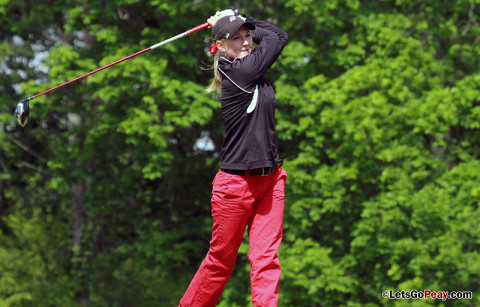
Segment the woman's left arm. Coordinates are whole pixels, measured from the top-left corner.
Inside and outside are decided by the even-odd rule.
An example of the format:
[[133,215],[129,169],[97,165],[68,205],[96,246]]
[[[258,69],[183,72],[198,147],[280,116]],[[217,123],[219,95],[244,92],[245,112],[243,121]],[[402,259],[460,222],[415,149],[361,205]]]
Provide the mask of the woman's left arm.
[[[248,21],[252,23],[257,27],[259,28],[268,30],[274,33],[278,36],[279,41],[278,42],[278,54],[277,56],[281,53],[286,44],[288,40],[288,36],[286,32],[279,28],[275,26],[264,21],[262,21],[250,16],[246,16],[247,20]],[[258,44],[261,44],[262,39],[263,35],[256,36],[255,33],[257,29],[253,31],[254,35],[254,42]]]
[[256,29],[252,31],[253,37],[253,41],[258,45],[252,53],[239,61],[236,72],[241,80],[245,80],[249,87],[254,87],[257,82],[256,80],[264,75],[268,69],[272,66],[278,57],[280,55],[288,40],[288,35],[282,30],[266,22],[254,18],[250,16],[246,16],[246,21],[250,22],[255,25]]

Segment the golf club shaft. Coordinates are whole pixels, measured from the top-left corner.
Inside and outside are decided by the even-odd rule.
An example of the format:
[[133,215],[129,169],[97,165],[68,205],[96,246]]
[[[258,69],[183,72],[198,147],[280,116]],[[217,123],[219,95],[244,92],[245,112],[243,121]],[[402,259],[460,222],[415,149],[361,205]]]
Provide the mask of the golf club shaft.
[[107,68],[132,58],[136,56],[146,52],[164,45],[178,39],[208,27],[209,25],[208,23],[204,23],[185,32],[163,41],[131,55],[104,66],[74,79],[57,86],[28,98],[29,101],[35,98],[55,90],[69,84],[93,74]]

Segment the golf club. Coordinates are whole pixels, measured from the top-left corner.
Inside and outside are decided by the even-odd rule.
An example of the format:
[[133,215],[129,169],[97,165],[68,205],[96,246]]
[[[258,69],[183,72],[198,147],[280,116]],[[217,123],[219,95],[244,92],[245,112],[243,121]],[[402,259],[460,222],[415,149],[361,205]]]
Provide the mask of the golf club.
[[29,101],[40,96],[69,84],[93,74],[107,68],[117,64],[141,54],[159,47],[171,42],[208,27],[209,23],[205,23],[168,39],[151,46],[145,49],[109,64],[62,84],[28,98],[24,99],[17,103],[15,114],[20,125],[25,126],[28,120],[29,116]]

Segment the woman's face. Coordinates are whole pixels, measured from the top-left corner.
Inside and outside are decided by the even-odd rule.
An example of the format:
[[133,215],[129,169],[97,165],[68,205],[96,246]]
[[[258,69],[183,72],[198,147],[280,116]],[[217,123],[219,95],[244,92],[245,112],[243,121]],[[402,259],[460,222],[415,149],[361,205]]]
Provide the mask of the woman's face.
[[252,53],[253,47],[253,42],[252,35],[249,30],[246,26],[242,26],[237,33],[233,36],[227,39],[222,40],[220,44],[217,44],[220,51],[227,53],[225,54],[231,58],[242,58]]

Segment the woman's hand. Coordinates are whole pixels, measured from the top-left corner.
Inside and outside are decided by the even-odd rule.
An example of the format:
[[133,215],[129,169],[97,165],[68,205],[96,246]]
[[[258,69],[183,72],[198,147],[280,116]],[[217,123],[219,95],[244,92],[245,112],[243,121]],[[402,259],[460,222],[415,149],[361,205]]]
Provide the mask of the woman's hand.
[[207,21],[209,24],[210,25],[209,28],[213,28],[218,20],[226,16],[234,16],[235,14],[233,10],[229,9],[221,11],[217,11],[215,15],[211,16]]

